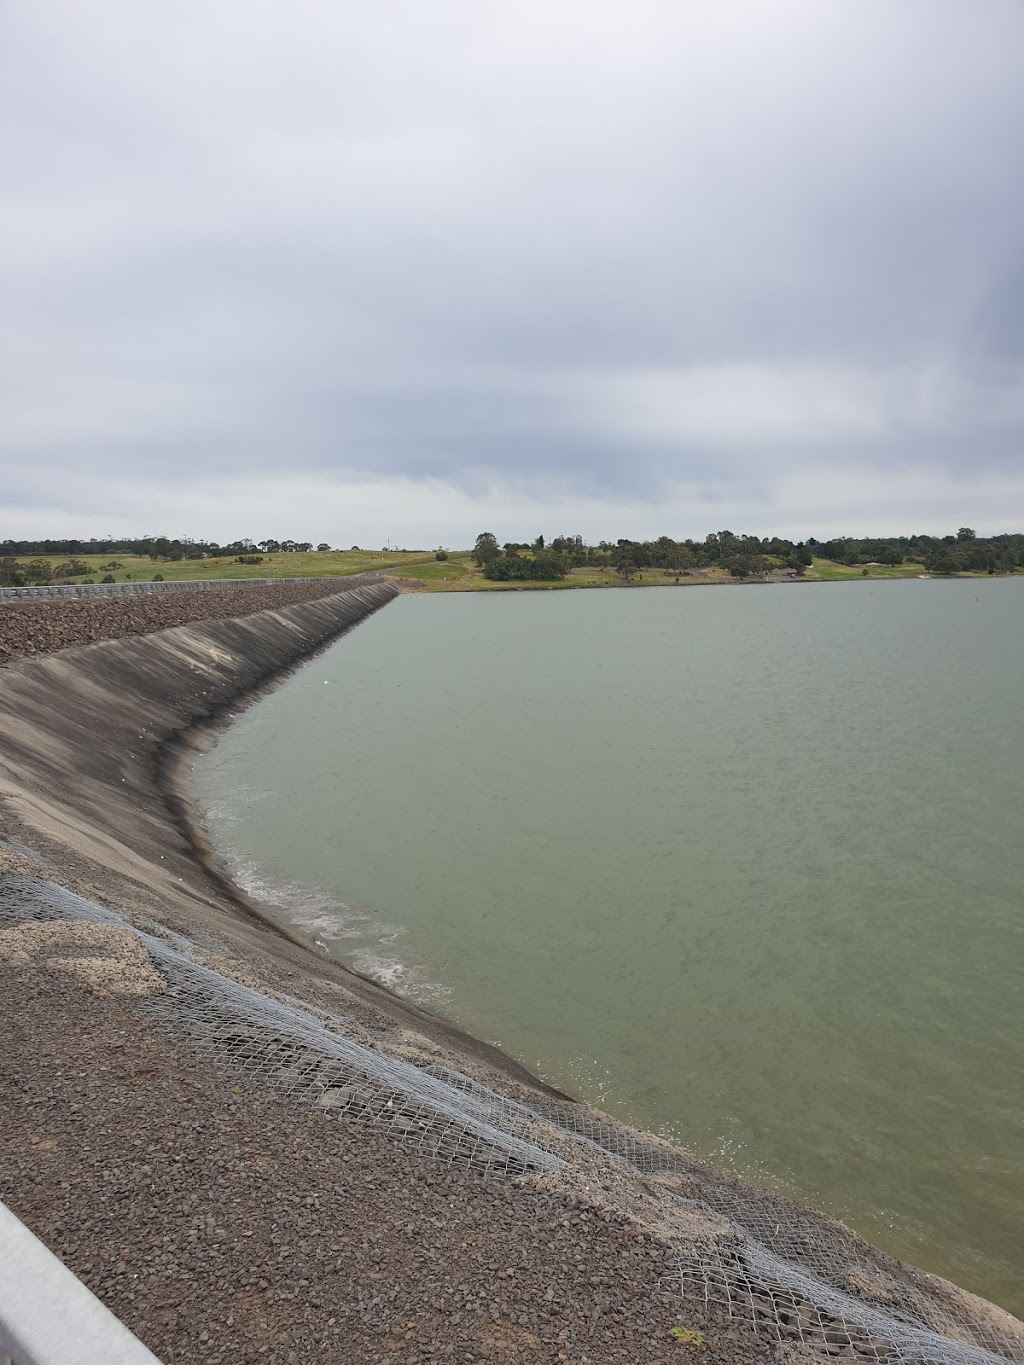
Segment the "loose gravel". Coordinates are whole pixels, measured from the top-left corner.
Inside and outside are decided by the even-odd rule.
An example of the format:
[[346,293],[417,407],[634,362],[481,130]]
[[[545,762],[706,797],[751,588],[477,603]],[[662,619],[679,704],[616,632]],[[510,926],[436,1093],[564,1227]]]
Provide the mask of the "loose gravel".
[[198,621],[241,616],[313,600],[345,590],[361,580],[339,578],[310,582],[218,589],[206,591],[186,591],[48,601],[14,601],[0,604],[0,666],[31,655],[52,653],[97,641],[141,635]]
[[163,1361],[277,1365],[459,1362],[575,1361],[579,1365],[679,1365],[694,1349],[675,1341],[673,1325],[703,1330],[707,1365],[777,1359],[763,1339],[678,1298],[677,1291],[658,1282],[670,1270],[667,1248],[623,1219],[531,1183],[488,1181],[414,1157],[384,1136],[291,1104],[260,1087],[241,1088],[140,1020],[130,1005],[32,960],[0,966],[0,1030],[6,1053],[0,1083],[1,1198]]

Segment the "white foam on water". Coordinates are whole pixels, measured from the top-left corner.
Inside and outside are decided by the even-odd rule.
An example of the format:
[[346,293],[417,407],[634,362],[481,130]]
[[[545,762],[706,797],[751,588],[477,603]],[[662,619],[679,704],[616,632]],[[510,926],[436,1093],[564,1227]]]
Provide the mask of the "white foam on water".
[[593,1103],[605,1108],[614,1098],[614,1079],[611,1069],[599,1058],[579,1054],[566,1058],[559,1069],[569,1075],[576,1091]]
[[[222,858],[233,881],[255,902],[271,911],[362,975],[434,1012],[444,1012],[451,995],[450,987],[430,978],[424,967],[405,962],[388,950],[404,937],[405,929],[347,905],[322,887],[281,877],[263,865],[227,854]],[[218,813],[217,818],[222,824],[230,823]]]
[[369,977],[389,989],[403,995],[409,995],[409,977],[405,966],[400,962],[382,957],[371,950],[361,950],[352,957],[352,966],[362,974]]

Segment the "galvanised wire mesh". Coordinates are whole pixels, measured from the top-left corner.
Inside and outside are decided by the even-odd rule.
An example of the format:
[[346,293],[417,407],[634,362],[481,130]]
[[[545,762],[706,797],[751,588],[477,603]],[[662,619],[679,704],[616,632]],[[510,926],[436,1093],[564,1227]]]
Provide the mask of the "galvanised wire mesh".
[[707,1178],[685,1154],[571,1103],[526,1105],[500,1095],[459,1072],[435,1064],[418,1068],[346,1036],[347,1019],[286,996],[259,993],[193,960],[196,947],[216,947],[215,939],[184,936],[161,927],[152,933],[130,926],[122,917],[55,884],[27,877],[0,876],[0,926],[71,918],[132,930],[141,940],[166,989],[135,1002],[145,1015],[243,1079],[264,1081],[327,1114],[380,1129],[422,1155],[489,1175],[516,1176],[559,1169],[563,1161],[544,1148],[544,1132],[553,1129],[594,1153],[658,1180],[668,1196],[726,1220],[733,1233],[679,1259],[673,1280],[688,1303],[696,1296],[779,1342],[800,1343],[834,1359],[885,1361],[893,1365],[985,1365],[1022,1359],[1014,1343],[945,1306],[946,1329],[965,1340],[942,1335],[928,1327],[937,1307],[902,1278],[883,1271],[881,1257],[868,1258],[859,1239],[840,1226],[758,1191]]
[[523,1120],[497,1127],[484,1105],[467,1104],[461,1093],[405,1061],[397,1060],[337,1033],[320,1018],[233,982],[216,972],[182,958],[180,951],[155,941],[148,946],[152,960],[169,985],[166,992],[141,1002],[143,1012],[188,1038],[200,1054],[209,1056],[245,1080],[265,1080],[292,1097],[313,1103],[326,1113],[381,1128],[422,1154],[470,1167],[484,1174],[520,1175],[557,1169],[563,1163],[530,1140],[531,1125]]
[[980,1343],[978,1326],[964,1322],[958,1326],[968,1340],[959,1341],[920,1325],[911,1324],[829,1287],[819,1278],[772,1254],[752,1238],[745,1238],[729,1252],[718,1249],[706,1255],[695,1255],[680,1260],[677,1273],[681,1295],[690,1303],[697,1296],[778,1342],[799,1343],[833,1359],[883,1361],[893,1365],[1001,1365],[1016,1358],[1007,1352],[1013,1347],[993,1332],[989,1341]]
[[10,852],[33,861],[43,861],[40,854],[15,840],[4,838],[0,838],[0,848],[6,849]]
[[856,1236],[840,1226],[768,1193],[721,1178],[709,1181],[706,1170],[683,1153],[590,1112],[571,1106],[539,1106],[535,1112],[553,1126],[598,1149],[615,1156],[645,1176],[658,1177],[662,1186],[679,1197],[737,1225],[776,1255],[809,1269],[837,1288],[848,1290],[851,1272],[869,1269],[877,1275],[879,1260]]
[[0,926],[10,927],[33,922],[45,923],[66,919],[76,919],[121,928],[134,928],[115,912],[79,896],[49,881],[21,875],[1,875],[0,880]]
[[191,1043],[200,1055],[209,1056],[241,1080],[261,1080],[334,1116],[372,1125],[412,1146],[414,1151],[485,1174],[516,1176],[557,1170],[564,1163],[533,1140],[536,1124],[523,1114],[506,1113],[502,1097],[491,1093],[489,1101],[471,1097],[408,1062],[389,1057],[335,1031],[345,1021],[330,1015],[331,1025],[305,1008],[252,990],[191,959],[179,934],[172,941],[130,926],[121,917],[58,886],[31,878],[0,876],[0,925],[73,918],[130,930],[143,941],[151,961],[166,984],[164,991],[139,999],[136,1004],[145,1015]]
[[[563,1104],[529,1106],[529,1112],[589,1149],[657,1180],[670,1196],[675,1182],[688,1193],[672,1195],[682,1204],[724,1218],[737,1232],[737,1238],[679,1260],[677,1276],[682,1293],[691,1300],[695,1290],[753,1328],[780,1341],[801,1342],[838,1358],[883,1360],[899,1365],[983,1365],[1024,1359],[1017,1344],[948,1305],[941,1309],[951,1331],[967,1338],[963,1343],[936,1333],[927,1324],[936,1304],[897,1273],[886,1273],[883,1258],[841,1225],[761,1191],[713,1177],[685,1155],[582,1107]],[[448,1074],[451,1083],[472,1089],[477,1082],[432,1068],[435,1074]]]

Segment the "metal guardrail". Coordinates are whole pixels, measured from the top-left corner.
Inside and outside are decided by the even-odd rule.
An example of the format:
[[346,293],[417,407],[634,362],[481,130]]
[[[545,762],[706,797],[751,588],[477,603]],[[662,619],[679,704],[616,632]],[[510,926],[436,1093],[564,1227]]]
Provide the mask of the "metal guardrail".
[[62,1263],[0,1202],[0,1360],[5,1355],[16,1365],[160,1365],[159,1361]]
[[90,584],[52,585],[0,588],[0,601],[17,600],[37,600],[100,596],[117,596],[172,591],[207,591],[252,586],[271,586],[298,583],[310,583],[336,581],[347,583],[373,581],[379,577],[379,571],[369,571],[361,574],[314,577],[265,578],[240,578],[209,580],[151,581],[128,582],[109,584],[98,583]]

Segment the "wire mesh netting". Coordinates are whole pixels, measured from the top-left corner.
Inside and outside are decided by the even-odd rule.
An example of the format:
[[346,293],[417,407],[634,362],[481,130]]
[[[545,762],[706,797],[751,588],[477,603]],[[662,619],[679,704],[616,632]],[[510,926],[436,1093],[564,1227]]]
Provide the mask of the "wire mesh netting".
[[914,1285],[896,1262],[890,1274],[883,1258],[841,1225],[759,1191],[714,1176],[677,1149],[573,1103],[519,1103],[458,1072],[438,1065],[415,1066],[351,1035],[368,1036],[349,1020],[283,994],[260,993],[202,964],[194,954],[219,946],[207,934],[183,935],[158,926],[140,930],[115,913],[46,880],[0,875],[0,928],[78,919],[137,934],[161,984],[134,1001],[144,1015],[240,1079],[265,1082],[298,1101],[312,1104],[329,1116],[373,1126],[422,1156],[490,1176],[519,1177],[558,1170],[565,1163],[545,1143],[564,1149],[564,1139],[655,1181],[665,1197],[724,1219],[723,1236],[680,1257],[672,1280],[688,1303],[699,1297],[778,1342],[800,1343],[833,1358],[884,1361],[896,1365],[979,1365],[1024,1360],[1017,1343]]
[[798,1343],[837,1359],[885,1361],[893,1365],[997,1365],[1013,1359],[1012,1344],[978,1329],[977,1323],[958,1322],[952,1312],[948,1330],[963,1333],[964,1341],[934,1331],[922,1322],[905,1321],[907,1310],[894,1305],[885,1313],[854,1297],[832,1289],[821,1280],[769,1252],[752,1238],[744,1238],[731,1254],[696,1255],[680,1260],[677,1273],[680,1292],[690,1302],[697,1296],[779,1342]]
[[[842,1225],[772,1195],[722,1178],[709,1179],[707,1171],[687,1155],[585,1108],[568,1104],[531,1105],[529,1112],[587,1148],[653,1178],[681,1204],[713,1214],[736,1229],[736,1240],[679,1259],[676,1280],[684,1297],[692,1299],[695,1293],[778,1341],[799,1342],[840,1358],[885,1360],[900,1365],[972,1365],[1024,1358],[1018,1345],[995,1330],[986,1330],[951,1304],[941,1306],[944,1330],[966,1337],[962,1343],[937,1333],[928,1326],[937,1309],[932,1299],[900,1275],[898,1262],[887,1272],[884,1258]],[[438,1074],[447,1074],[451,1083],[472,1089],[477,1082],[432,1068]],[[672,1193],[675,1182],[688,1193]]]
[[42,856],[35,851],[21,843],[15,840],[6,838],[0,838],[0,849],[5,849],[10,852],[33,861],[42,861]]
[[0,925],[74,918],[131,930],[143,941],[151,961],[165,983],[165,989],[137,1001],[140,1010],[242,1079],[262,1080],[337,1117],[366,1122],[404,1140],[421,1153],[488,1174],[520,1175],[558,1169],[563,1162],[530,1139],[535,1123],[524,1114],[505,1114],[501,1096],[469,1097],[421,1069],[367,1047],[334,1031],[346,1022],[340,1017],[319,1015],[248,988],[192,960],[181,934],[171,940],[131,927],[121,917],[54,884],[23,877],[0,877]]

